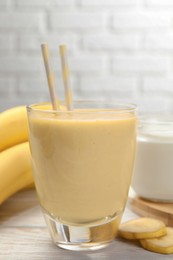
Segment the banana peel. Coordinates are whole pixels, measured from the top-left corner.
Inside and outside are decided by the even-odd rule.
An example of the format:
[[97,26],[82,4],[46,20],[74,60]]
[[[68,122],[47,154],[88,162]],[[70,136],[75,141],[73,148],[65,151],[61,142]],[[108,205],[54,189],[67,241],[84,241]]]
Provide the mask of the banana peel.
[[11,147],[5,150],[0,153],[0,181],[1,179],[0,186],[0,204],[4,201],[10,196],[16,192],[24,188],[29,185],[33,184],[33,178],[32,173],[31,160],[29,144],[30,143],[26,142]]
[[0,113],[0,181],[0,205],[7,199],[15,193],[20,190],[25,189],[34,188],[34,182],[32,174],[31,159],[30,150],[28,140],[28,124],[26,106],[17,106]]
[[28,141],[28,126],[27,115],[26,106],[18,106],[20,107],[15,107],[7,110],[1,113],[0,114],[0,152],[8,148],[23,142]]

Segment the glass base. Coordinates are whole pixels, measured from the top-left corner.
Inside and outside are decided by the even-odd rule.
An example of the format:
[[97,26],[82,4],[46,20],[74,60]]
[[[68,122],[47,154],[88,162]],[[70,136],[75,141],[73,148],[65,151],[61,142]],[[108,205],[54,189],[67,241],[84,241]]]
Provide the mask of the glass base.
[[103,221],[99,224],[85,225],[74,225],[63,223],[56,219],[53,219],[47,212],[43,211],[44,216],[52,239],[57,246],[64,249],[76,251],[97,250],[105,247],[109,245],[113,241],[116,236],[121,218],[122,214],[119,214],[115,217],[104,222]]

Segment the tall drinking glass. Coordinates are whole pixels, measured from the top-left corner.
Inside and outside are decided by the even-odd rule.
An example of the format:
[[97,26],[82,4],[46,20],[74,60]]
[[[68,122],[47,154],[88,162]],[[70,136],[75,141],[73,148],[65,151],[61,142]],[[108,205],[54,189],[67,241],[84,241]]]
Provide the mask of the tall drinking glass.
[[50,104],[46,103],[32,105],[27,107],[29,124],[30,142],[33,170],[36,188],[40,204],[51,236],[56,245],[62,248],[73,250],[88,250],[101,248],[106,246],[115,238],[120,220],[125,206],[132,177],[136,146],[136,107],[131,104],[118,104],[106,103],[95,101],[75,101],[73,111],[67,111],[62,104],[61,111],[53,111]]

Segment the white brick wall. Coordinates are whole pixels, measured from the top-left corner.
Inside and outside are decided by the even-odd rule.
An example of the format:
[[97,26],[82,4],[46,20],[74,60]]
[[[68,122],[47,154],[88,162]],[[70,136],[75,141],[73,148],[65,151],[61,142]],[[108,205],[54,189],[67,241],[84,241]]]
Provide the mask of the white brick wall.
[[5,51],[12,52],[10,51],[14,50],[14,48],[16,44],[13,36],[9,34],[10,35],[0,35],[0,51]]
[[105,6],[109,7],[116,6],[121,5],[119,6],[124,6],[128,5],[128,6],[136,4],[139,1],[137,0],[115,0],[117,1],[113,0],[105,0],[107,1],[103,0],[82,0],[80,1],[83,6],[94,6],[99,7],[97,6],[102,6],[106,7]]
[[98,30],[104,26],[106,21],[106,18],[104,13],[93,13],[80,11],[77,12],[66,12],[62,13],[58,12],[52,12],[50,16],[50,28],[52,29],[69,30],[73,30],[77,29],[86,30],[88,31],[94,29],[98,29]]
[[37,57],[22,56],[18,57],[17,55],[9,57],[5,57],[3,56],[0,60],[1,60],[0,65],[0,72],[3,73],[7,74],[7,77],[9,73],[10,74],[14,73],[14,74],[22,76],[23,73],[37,72],[38,74],[40,70],[41,72],[42,67],[42,63],[40,57],[37,58]]
[[107,51],[117,50],[121,51],[126,50],[136,50],[140,48],[140,36],[136,34],[117,34],[115,35],[110,33],[102,34],[102,35],[93,33],[95,34],[84,36],[82,40],[83,40],[83,47],[92,51],[98,51],[96,50],[102,51],[106,50]]
[[144,48],[148,51],[156,51],[161,53],[163,51],[167,52],[172,51],[173,51],[173,32],[165,32],[167,33],[158,34],[160,33],[154,34],[156,33],[148,34],[144,39]]
[[44,24],[43,18],[41,13],[35,13],[37,12],[32,13],[24,12],[18,12],[10,11],[12,12],[4,13],[4,12],[0,14],[0,29],[3,30],[9,29],[10,30],[14,32],[14,30],[19,31],[19,30],[23,30],[23,32],[30,31],[38,31],[41,29],[42,25],[43,22]]
[[172,6],[173,8],[173,1],[171,0],[146,0],[146,4],[150,6],[151,5],[152,6],[153,5],[155,7],[159,7],[163,8],[163,7],[167,8]]
[[133,55],[126,55],[120,56],[116,55],[113,60],[113,69],[114,71],[127,72],[132,73],[130,72],[137,73],[141,73],[145,75],[145,74],[154,73],[166,73],[170,68],[171,67],[170,60],[168,57],[161,56],[142,55],[136,56],[135,54]]
[[48,42],[51,50],[52,62],[55,71],[58,95],[63,99],[63,90],[58,45],[64,43],[68,45],[72,87],[75,98],[96,98],[121,99],[130,102],[137,102],[141,113],[173,113],[173,6],[173,0],[44,0],[0,0],[0,111],[12,106],[42,101],[49,100],[46,78],[40,50],[40,42]]
[[113,27],[116,29],[123,29],[134,30],[136,29],[141,30],[146,29],[150,30],[157,29],[162,29],[166,28],[171,25],[172,17],[172,13],[168,11],[157,12],[145,10],[145,9],[141,11],[132,11],[134,10],[128,11],[127,9],[124,11],[119,13],[115,13],[113,19]]

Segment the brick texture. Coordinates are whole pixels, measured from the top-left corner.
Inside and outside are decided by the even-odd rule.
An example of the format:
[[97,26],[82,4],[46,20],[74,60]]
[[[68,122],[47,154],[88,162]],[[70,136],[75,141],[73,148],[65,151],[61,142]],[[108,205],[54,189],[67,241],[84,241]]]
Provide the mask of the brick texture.
[[0,7],[7,7],[9,3],[9,1],[7,0],[1,0],[0,3]]
[[171,26],[172,16],[173,15],[169,12],[161,12],[147,11],[143,10],[145,11],[137,11],[139,12],[130,11],[132,12],[126,11],[120,13],[114,14],[113,21],[113,27],[116,29],[126,29],[130,30],[135,29],[148,29],[148,30],[152,29],[165,28],[169,26]]
[[99,92],[102,98],[104,98],[108,95],[113,96],[116,98],[125,99],[129,98],[134,98],[135,96],[136,89],[137,83],[135,78],[129,77],[123,78],[125,77],[117,77],[109,76],[103,77],[103,76],[99,78],[93,77],[82,77],[80,84],[80,89],[81,93],[85,93],[86,96],[91,97],[93,94],[96,99]]
[[85,30],[94,29],[98,29],[103,27],[105,22],[105,14],[99,13],[95,13],[93,14],[89,12],[84,12],[66,13],[68,12],[64,13],[57,12],[55,13],[51,13],[50,18],[50,25],[52,29],[68,29],[66,30],[73,29],[87,29]]
[[0,35],[0,51],[10,51],[15,48],[15,46],[16,44],[13,36],[9,34],[10,35],[6,35],[6,34],[4,35]]
[[105,34],[101,35],[95,34],[94,35],[84,36],[83,39],[83,44],[84,48],[92,50],[104,50],[106,49],[107,51],[116,50],[125,50],[123,49],[132,50],[136,50],[140,48],[140,39],[139,35],[135,34]]
[[116,6],[127,6],[125,5],[130,6],[136,4],[140,0],[115,0],[117,1],[113,0],[82,0],[80,1],[83,6],[105,6],[103,7],[107,6],[109,7]]
[[159,94],[160,96],[165,95],[173,95],[173,78],[155,78],[147,77],[149,78],[145,78],[144,81],[143,89],[146,94]]
[[41,30],[42,24],[42,15],[39,13],[31,13],[25,12],[27,13],[22,12],[18,12],[14,13],[15,12],[5,13],[4,12],[0,14],[0,29],[10,29],[14,31],[15,30],[21,30],[23,29],[24,31],[28,30],[32,31],[33,30],[37,30],[37,31]]
[[48,6],[50,3],[50,1],[46,0],[47,1],[37,0],[31,0],[27,1],[19,0],[14,0],[16,4],[17,7],[22,7],[29,8],[27,7],[32,7],[36,8],[34,7],[39,7],[43,8]]
[[157,72],[155,73],[165,72],[169,70],[170,66],[169,59],[165,57],[153,57],[142,55],[144,56],[139,56],[131,55],[130,58],[127,54],[126,56],[119,56],[114,58],[113,61],[113,70],[116,71],[123,71],[141,73],[146,73],[146,72],[150,73]]
[[144,48],[149,51],[150,50],[155,51],[155,50],[159,51],[163,51],[163,50],[168,52],[169,51],[173,51],[173,33],[166,33],[162,32],[164,33],[150,34],[146,35],[144,39]]
[[6,57],[1,58],[0,67],[0,71],[6,73],[18,73],[18,75],[24,73],[35,72],[37,72],[41,71],[42,65],[42,63],[40,58],[38,59],[34,57],[23,57],[14,56],[6,58]]
[[45,71],[41,54],[40,44],[48,41],[51,54],[51,60],[55,73],[56,85],[59,96],[62,100],[64,96],[58,45],[64,43],[68,44],[68,59],[70,66],[70,73],[74,99],[88,99],[99,98],[112,100],[119,99],[129,102],[135,102],[139,107],[139,113],[173,113],[173,19],[173,0],[167,0],[44,0],[0,0],[0,111],[12,106],[49,100],[49,96]]
[[145,0],[145,1],[148,6],[160,7],[164,8],[163,7],[167,8],[171,6],[173,7],[173,1],[171,0],[163,0],[165,1],[161,0]]

